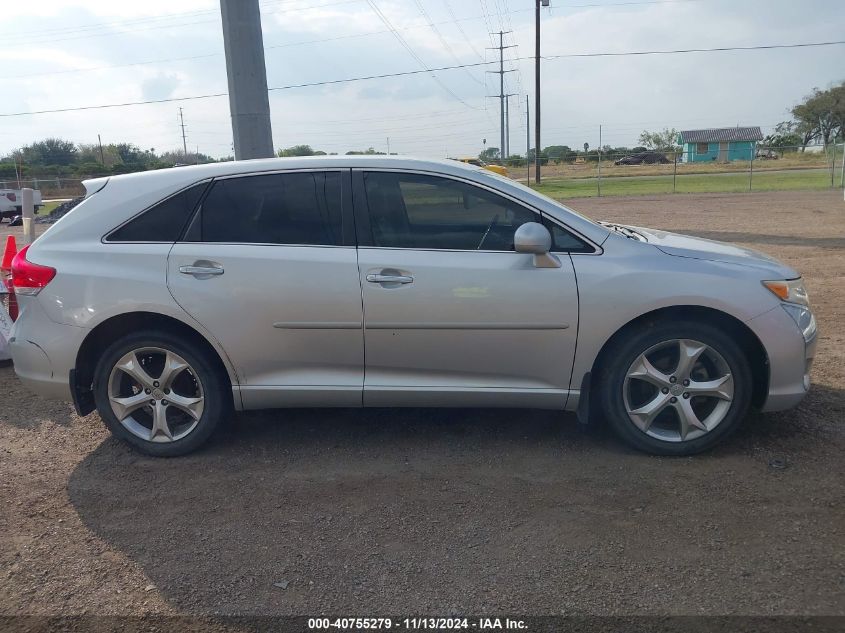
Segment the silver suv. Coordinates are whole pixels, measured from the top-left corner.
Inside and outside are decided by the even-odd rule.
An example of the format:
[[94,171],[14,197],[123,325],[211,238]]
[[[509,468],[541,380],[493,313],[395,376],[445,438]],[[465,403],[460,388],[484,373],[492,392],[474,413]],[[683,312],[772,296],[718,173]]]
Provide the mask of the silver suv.
[[647,229],[596,223],[519,184],[485,170],[456,163],[393,158],[323,157],[220,163],[86,181],[87,198],[14,260],[13,280],[22,305],[11,344],[16,371],[25,383],[42,396],[72,400],[81,416],[97,410],[111,432],[148,454],[172,457],[198,448],[231,410],[288,407],[529,407],[576,411],[581,420],[605,419],[629,445],[654,453],[679,456],[707,449],[734,431],[752,405],[769,412],[795,406],[807,392],[817,329],[799,273],[764,255],[734,246]]

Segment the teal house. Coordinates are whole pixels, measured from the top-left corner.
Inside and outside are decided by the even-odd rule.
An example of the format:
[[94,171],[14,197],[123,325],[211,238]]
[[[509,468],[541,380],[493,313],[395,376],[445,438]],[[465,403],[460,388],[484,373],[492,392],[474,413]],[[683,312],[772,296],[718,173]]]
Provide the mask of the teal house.
[[678,142],[683,146],[682,155],[682,162],[701,162],[714,161],[725,162],[739,160],[751,160],[755,155],[757,142],[762,141],[763,137],[760,127],[735,127],[727,128],[680,131]]

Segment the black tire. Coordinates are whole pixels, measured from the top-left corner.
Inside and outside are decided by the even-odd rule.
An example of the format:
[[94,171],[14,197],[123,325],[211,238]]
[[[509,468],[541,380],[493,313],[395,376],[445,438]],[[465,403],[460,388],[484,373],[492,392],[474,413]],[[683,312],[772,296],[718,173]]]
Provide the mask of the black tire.
[[[616,338],[602,356],[602,364],[597,373],[597,393],[599,408],[606,421],[618,436],[632,447],[651,454],[669,456],[682,456],[695,454],[708,450],[734,433],[746,416],[750,405],[753,385],[750,364],[740,345],[723,330],[705,323],[694,321],[655,321],[632,328]],[[653,346],[675,339],[693,339],[707,345],[723,357],[733,376],[734,393],[730,407],[721,422],[702,436],[685,441],[665,441],[646,434],[631,419],[626,410],[623,392],[627,372],[638,356]]]
[[[192,452],[209,440],[230,408],[230,400],[226,395],[232,392],[227,377],[221,373],[215,360],[204,347],[191,344],[190,340],[162,330],[147,330],[128,335],[114,342],[101,356],[95,368],[93,386],[95,400],[98,412],[111,433],[145,454],[158,457],[175,457]],[[197,381],[201,384],[204,400],[202,413],[195,427],[184,437],[164,443],[154,442],[143,439],[129,431],[114,414],[109,399],[109,377],[116,363],[129,352],[146,347],[160,348],[174,352],[187,361]]]

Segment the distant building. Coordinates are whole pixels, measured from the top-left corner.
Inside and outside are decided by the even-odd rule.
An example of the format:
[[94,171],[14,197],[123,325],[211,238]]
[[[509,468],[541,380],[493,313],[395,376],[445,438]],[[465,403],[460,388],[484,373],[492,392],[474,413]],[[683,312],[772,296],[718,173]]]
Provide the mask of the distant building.
[[725,162],[737,160],[750,160],[755,155],[756,143],[764,139],[760,127],[734,127],[728,128],[681,131],[678,142],[683,146],[683,162],[699,162],[714,161]]

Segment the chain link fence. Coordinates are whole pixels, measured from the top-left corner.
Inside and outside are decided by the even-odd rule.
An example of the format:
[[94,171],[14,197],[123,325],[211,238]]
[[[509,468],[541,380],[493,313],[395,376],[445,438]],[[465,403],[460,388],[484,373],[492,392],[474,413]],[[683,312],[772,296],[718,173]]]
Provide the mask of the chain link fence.
[[[585,154],[572,152],[569,156],[544,158],[540,190],[558,198],[623,195],[686,193],[732,193],[759,191],[845,188],[845,143],[822,147],[787,147],[771,148],[759,146],[755,149],[725,149],[705,155],[698,155],[693,151],[651,151],[628,153],[618,153],[593,150]],[[510,176],[535,187],[533,165],[527,166],[524,160],[512,160],[507,163]]]
[[52,176],[34,177],[22,179],[0,179],[0,189],[13,189],[30,188],[40,191],[43,199],[56,198],[73,198],[84,195],[85,189],[81,182],[91,177],[87,176],[69,178]]
[[[823,147],[771,147],[757,146],[755,150],[729,148],[702,156],[692,151],[653,151],[622,153],[593,150],[543,158],[541,190],[555,197],[575,197],[650,194],[728,192],[845,188],[845,144],[839,143]],[[69,177],[50,176],[21,179],[0,179],[0,189],[16,189],[28,187],[41,191],[43,200],[84,196],[82,181],[97,175]],[[533,164],[529,167],[523,157],[513,157],[505,162],[511,177],[535,185]]]

